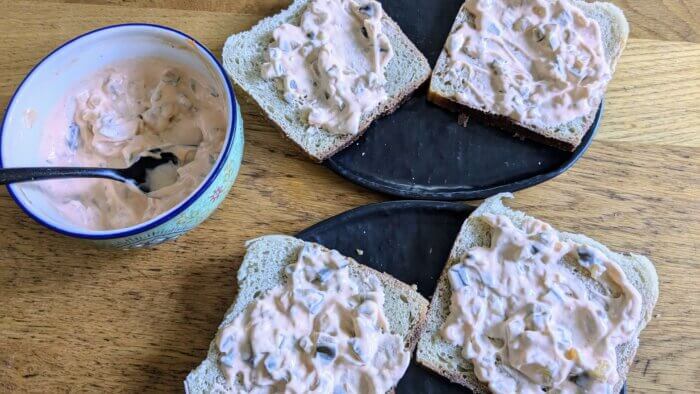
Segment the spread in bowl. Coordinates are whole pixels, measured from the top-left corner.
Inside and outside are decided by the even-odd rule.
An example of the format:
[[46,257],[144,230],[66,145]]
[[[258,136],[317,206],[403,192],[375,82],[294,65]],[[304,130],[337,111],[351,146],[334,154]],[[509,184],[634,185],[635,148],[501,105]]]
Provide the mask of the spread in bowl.
[[178,157],[178,165],[167,164],[157,167],[149,174],[148,181],[152,191],[146,195],[135,188],[118,182],[100,179],[66,179],[41,182],[37,184],[61,215],[74,225],[91,230],[107,230],[129,227],[149,220],[169,210],[182,201],[202,183],[218,158],[226,136],[228,120],[227,104],[215,82],[188,66],[152,56],[119,62],[108,66],[87,77],[67,92],[45,121],[40,150],[45,166],[69,166],[126,168],[143,155],[149,155],[155,150],[171,152]]
[[86,179],[28,182],[8,185],[8,193],[29,217],[55,232],[88,241],[95,246],[125,249],[153,246],[177,238],[195,228],[215,211],[233,186],[241,165],[244,143],[243,122],[232,85],[219,61],[207,48],[191,36],[166,26],[138,23],[102,27],[69,40],[51,52],[32,69],[20,84],[9,102],[0,130],[0,168],[61,166],[104,166],[127,167],[139,154],[154,155],[150,151],[155,148],[179,156],[178,166],[165,166],[152,172],[148,184],[153,193],[147,196],[127,185],[114,181]]

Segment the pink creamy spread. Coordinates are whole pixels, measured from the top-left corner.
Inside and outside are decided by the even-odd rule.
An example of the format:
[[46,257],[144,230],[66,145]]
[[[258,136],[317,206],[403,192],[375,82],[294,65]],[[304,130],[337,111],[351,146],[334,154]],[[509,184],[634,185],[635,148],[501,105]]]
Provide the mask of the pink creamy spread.
[[[613,385],[619,380],[615,347],[633,338],[641,317],[641,297],[618,265],[594,248],[560,240],[550,226],[538,220],[528,220],[524,225],[524,231],[515,227],[508,217],[487,215],[482,218],[491,228],[491,247],[474,247],[448,272],[452,290],[450,314],[442,330],[443,338],[461,348],[463,357],[472,361],[476,375],[495,393],[542,393],[541,387],[547,387],[553,392],[571,393],[584,392],[611,392]],[[578,278],[584,275],[591,288],[589,290]],[[565,256],[576,264],[559,263]],[[526,383],[517,383],[513,376],[518,374]]]
[[382,30],[383,9],[379,2],[364,0],[312,0],[302,14],[298,25],[284,23],[273,32],[273,40],[266,52],[261,72],[264,79],[275,80],[279,89],[283,92],[285,100],[300,107],[303,119],[313,128],[319,128],[334,134],[357,134],[360,129],[362,115],[375,109],[387,96],[385,89],[386,80],[384,70],[393,56],[393,50],[389,40]]
[[512,118],[525,124],[543,127],[554,126],[568,122],[589,113],[599,101],[611,77],[611,71],[605,57],[600,29],[596,21],[588,18],[566,0],[468,0],[462,6],[467,18],[455,27],[446,42],[448,65],[443,78],[457,90],[453,98],[462,104]]
[[351,277],[348,266],[350,260],[335,251],[328,251],[317,245],[307,244],[302,249],[297,261],[286,268],[287,279],[285,284],[272,289],[249,305],[231,324],[221,329],[217,337],[217,347],[222,354],[219,359],[221,369],[228,382],[236,381],[246,393],[351,393],[384,394],[398,382],[408,367],[410,356],[401,337],[391,333],[384,311],[384,291],[381,283],[373,274],[359,279]]
[[179,160],[179,168],[171,164],[159,166],[150,173],[148,181],[153,191],[146,196],[132,187],[115,181],[96,179],[76,179],[45,181],[38,185],[49,197],[62,216],[75,225],[92,230],[104,230],[128,227],[144,222],[174,207],[195,190],[208,174],[218,157],[226,135],[227,113],[225,101],[212,80],[183,65],[174,65],[159,58],[143,58],[113,65],[98,72],[86,79],[63,99],[47,120],[41,150],[48,166],[127,167],[150,150],[158,148],[175,154]]

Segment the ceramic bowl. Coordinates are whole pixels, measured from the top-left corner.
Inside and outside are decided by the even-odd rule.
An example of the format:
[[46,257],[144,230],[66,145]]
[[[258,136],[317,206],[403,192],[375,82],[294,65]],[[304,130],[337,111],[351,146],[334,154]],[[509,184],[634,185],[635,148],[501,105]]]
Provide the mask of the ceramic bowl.
[[43,193],[29,183],[9,185],[8,191],[17,204],[32,218],[41,224],[59,233],[89,241],[101,246],[121,248],[135,248],[155,245],[176,238],[194,228],[206,219],[223,200],[234,183],[241,163],[244,143],[243,122],[232,86],[221,64],[207,48],[186,34],[164,26],[144,24],[125,24],[110,26],[89,32],[71,40],[56,49],[34,67],[17,89],[8,106],[0,131],[0,167],[40,166],[39,145],[47,115],[66,92],[82,79],[106,66],[133,58],[156,57],[172,60],[174,64],[184,64],[212,78],[224,94],[228,109],[228,126],[227,135],[220,154],[210,173],[196,190],[172,209],[148,221],[131,227],[104,231],[95,231],[77,227],[64,219],[51,204]]

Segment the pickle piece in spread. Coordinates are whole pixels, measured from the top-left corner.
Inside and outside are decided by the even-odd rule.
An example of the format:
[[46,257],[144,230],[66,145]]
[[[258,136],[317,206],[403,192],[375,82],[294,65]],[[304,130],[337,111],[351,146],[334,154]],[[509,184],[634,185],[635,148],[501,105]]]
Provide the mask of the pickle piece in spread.
[[372,393],[383,394],[396,385],[407,369],[410,357],[401,337],[391,333],[384,311],[384,288],[374,275],[358,278],[351,277],[348,258],[314,244],[305,244],[295,263],[285,267],[286,283],[270,290],[250,304],[247,309],[219,332],[216,342],[219,352],[219,367],[228,381],[235,380],[248,392],[265,393],[289,392],[304,393]]
[[[620,267],[595,248],[561,240],[549,225],[534,219],[527,219],[520,230],[505,216],[485,215],[481,218],[491,229],[490,247],[473,247],[448,272],[452,290],[449,316],[441,329],[441,336],[453,345],[461,347],[463,357],[473,363],[475,375],[495,393],[540,392],[541,387],[575,393],[578,387],[593,392],[609,392],[618,380],[616,347],[632,339],[641,318],[641,295],[628,280]],[[519,372],[524,379],[517,381],[503,370],[503,366]],[[595,288],[588,288],[579,273],[586,274]]]
[[275,81],[284,98],[289,104],[298,106],[304,119],[309,125],[334,134],[359,134],[363,114],[369,113],[387,98],[385,68],[394,55],[390,41],[382,31],[384,13],[380,3],[372,0],[312,0],[302,14],[298,26],[286,22],[273,31],[273,41],[265,51],[265,62],[261,67],[262,78]]

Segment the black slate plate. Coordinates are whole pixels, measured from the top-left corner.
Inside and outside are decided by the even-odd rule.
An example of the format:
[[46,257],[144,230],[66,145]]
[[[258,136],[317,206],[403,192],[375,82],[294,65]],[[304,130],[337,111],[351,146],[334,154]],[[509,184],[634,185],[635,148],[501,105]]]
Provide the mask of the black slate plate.
[[[602,104],[591,128],[575,152],[567,152],[530,141],[522,141],[500,130],[471,120],[466,128],[457,124],[457,115],[427,102],[425,87],[392,115],[376,121],[359,141],[326,161],[326,165],[337,173],[353,182],[370,189],[403,198],[449,200],[470,200],[488,197],[501,192],[512,192],[536,185],[559,175],[571,167],[589,147],[600,121]],[[381,0],[384,8],[428,59],[433,67],[442,49],[462,0],[419,0],[409,2],[405,0]]]
[[[439,277],[463,222],[474,208],[463,203],[423,201],[395,201],[370,205],[354,209],[310,227],[296,236],[301,239],[318,243],[354,258],[358,261],[380,271],[386,272],[406,283],[417,284],[419,292],[428,299],[433,295]],[[397,387],[397,393],[463,393],[468,390],[447,380],[412,362],[407,372]],[[358,255],[358,250],[362,250],[362,255]]]

